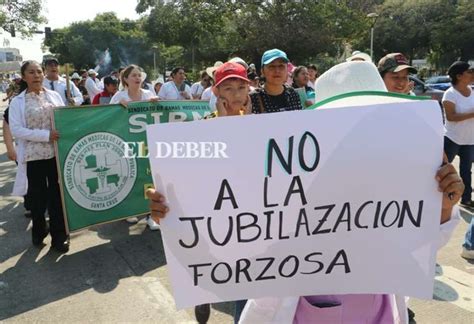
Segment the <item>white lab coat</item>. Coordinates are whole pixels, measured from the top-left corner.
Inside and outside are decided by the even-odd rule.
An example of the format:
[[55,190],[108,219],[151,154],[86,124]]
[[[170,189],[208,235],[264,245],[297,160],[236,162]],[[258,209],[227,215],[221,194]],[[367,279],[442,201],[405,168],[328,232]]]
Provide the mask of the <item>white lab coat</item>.
[[[26,195],[27,189],[26,162],[24,157],[26,141],[49,142],[50,130],[34,129],[30,129],[26,127],[25,108],[25,98],[26,90],[11,100],[9,111],[9,126],[16,143],[17,158],[18,166],[14,185],[12,195],[17,196],[22,196]],[[61,97],[57,92],[46,89],[44,89],[47,98],[53,105],[59,107],[64,105]]]
[[89,76],[86,80],[85,85],[87,92],[91,101],[91,102],[98,93],[102,92],[102,89],[100,81],[98,78],[93,79],[90,77]]
[[[293,323],[298,303],[300,297],[293,297],[276,298],[278,297],[268,297],[248,300],[243,311],[239,321],[240,324],[250,324],[257,323],[276,324]],[[436,238],[439,243],[438,249],[445,245],[449,240],[452,233],[460,220],[460,215],[459,208],[455,206],[452,213],[451,218],[448,222],[440,225],[439,237]],[[393,318],[396,319],[396,323],[403,324],[408,324],[408,320],[407,305],[408,297],[391,294],[389,298],[392,298],[391,304],[397,306],[393,311]]]
[[[69,106],[66,96],[66,92],[67,84],[64,78],[59,77],[58,80],[53,81],[54,91],[58,93],[61,96],[64,106]],[[82,94],[75,84],[71,80],[70,85],[71,98],[74,100],[74,106],[80,106],[83,102],[83,98]],[[51,90],[51,80],[45,78],[43,81],[43,87],[47,89]]]

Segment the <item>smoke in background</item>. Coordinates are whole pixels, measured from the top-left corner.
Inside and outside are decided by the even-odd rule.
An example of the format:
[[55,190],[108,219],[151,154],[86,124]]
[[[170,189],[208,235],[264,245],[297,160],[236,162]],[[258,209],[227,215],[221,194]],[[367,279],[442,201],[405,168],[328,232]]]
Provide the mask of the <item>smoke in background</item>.
[[104,76],[109,75],[112,71],[113,70],[112,63],[112,58],[109,49],[107,49],[103,52],[101,52],[97,50],[95,50],[96,63],[96,67],[94,69],[100,76]]

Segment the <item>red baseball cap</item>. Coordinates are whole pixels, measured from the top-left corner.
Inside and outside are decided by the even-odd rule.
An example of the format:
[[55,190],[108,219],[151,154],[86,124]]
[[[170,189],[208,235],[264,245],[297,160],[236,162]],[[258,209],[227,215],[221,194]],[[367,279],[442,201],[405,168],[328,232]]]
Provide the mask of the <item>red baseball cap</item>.
[[247,82],[250,82],[247,76],[247,72],[244,66],[238,63],[231,62],[227,62],[217,68],[214,74],[215,82],[214,88],[216,87],[224,81],[231,78],[237,78]]

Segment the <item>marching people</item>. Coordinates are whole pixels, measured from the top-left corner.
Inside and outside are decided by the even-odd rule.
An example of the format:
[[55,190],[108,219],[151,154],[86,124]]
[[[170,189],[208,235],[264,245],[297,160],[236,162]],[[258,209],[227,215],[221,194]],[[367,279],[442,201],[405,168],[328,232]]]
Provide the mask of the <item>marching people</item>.
[[[17,142],[17,160],[19,165],[26,165],[26,180],[24,173],[19,170],[15,182],[14,191],[25,195],[27,186],[31,201],[31,215],[33,224],[32,231],[32,241],[35,246],[41,246],[49,232],[52,238],[52,247],[59,252],[66,253],[69,249],[69,238],[66,231],[62,209],[58,178],[58,174],[53,143],[59,138],[59,133],[52,128],[51,119],[51,112],[54,107],[65,106],[61,97],[57,92],[43,88],[43,81],[44,77],[41,65],[34,61],[25,61],[20,69],[23,81],[20,94],[13,99],[10,106],[10,129]],[[47,208],[49,216],[49,227],[44,216]]]
[[409,65],[408,61],[404,55],[400,53],[390,53],[383,57],[378,63],[378,70],[383,80],[388,91],[391,92],[403,94],[408,94],[410,91],[410,85],[409,74],[416,74],[417,70],[412,66]]
[[318,76],[318,70],[315,64],[309,64],[307,67],[308,72],[309,76],[308,86],[314,89],[316,80]]
[[85,83],[85,87],[87,91],[88,95],[91,101],[98,93],[99,93],[103,90],[102,89],[100,81],[97,77],[97,72],[93,69],[89,69],[87,72],[87,77]]
[[[442,101],[446,116],[446,132],[444,142],[444,149],[450,163],[457,154],[459,157],[459,168],[461,177],[465,185],[465,189],[462,195],[461,205],[470,208],[474,208],[474,203],[472,200],[472,180],[471,171],[474,160],[474,92],[470,85],[474,80],[474,68],[470,66],[467,62],[460,61],[456,61],[449,67],[448,74],[451,79],[452,86],[444,93]],[[467,259],[474,259],[474,218],[471,219],[462,248],[461,256]]]
[[261,72],[265,79],[265,82],[263,88],[257,89],[249,95],[251,96],[253,113],[268,113],[292,110],[299,110],[303,108],[298,95],[294,89],[285,84],[288,77],[288,65],[289,61],[286,53],[278,49],[271,49],[264,53],[261,60],[262,71]]
[[158,94],[161,88],[164,83],[164,81],[162,77],[160,77],[155,81],[154,88],[155,94]]
[[112,98],[118,90],[118,79],[117,79],[113,76],[108,76],[103,79],[104,85],[104,91],[98,94],[93,98],[92,105],[105,105],[110,104],[110,102]]
[[43,81],[43,87],[50,90],[55,91],[60,95],[63,101],[63,105],[67,106],[68,105],[78,106],[83,103],[83,99],[82,94],[75,84],[74,82],[70,82],[69,89],[69,98],[66,97],[68,96],[67,89],[67,83],[65,79],[59,76],[59,61],[55,58],[50,58],[45,60],[44,67],[46,75]]
[[[212,111],[216,111],[216,108],[217,98],[213,90],[212,92],[212,87],[210,86],[203,91],[201,98],[201,100],[204,100],[209,101],[209,106],[211,110]],[[206,69],[206,73],[210,76],[210,81],[212,86],[215,76],[215,72],[219,66],[223,65],[223,62],[219,61],[216,61],[213,66]]]
[[444,93],[442,101],[446,116],[446,127],[445,144],[444,148],[450,162],[458,155],[460,162],[459,167],[461,177],[465,185],[465,190],[462,196],[461,204],[467,207],[474,208],[474,203],[471,198],[472,194],[472,181],[471,172],[472,164],[474,160],[474,92],[470,86],[474,76],[474,70],[468,63],[460,61],[456,61],[449,67],[448,74],[451,79],[452,86]]
[[20,75],[15,73],[16,74],[13,74],[11,82],[10,82],[6,91],[7,96],[2,100],[4,101],[9,101],[15,96],[19,93],[20,86],[21,80],[22,80]]
[[186,77],[184,67],[177,67],[172,70],[171,75],[172,80],[165,83],[161,88],[158,94],[158,97],[163,100],[188,100],[192,99],[191,89],[185,82]]
[[[131,64],[121,71],[121,83],[124,87],[124,89],[116,93],[110,100],[110,104],[115,104],[119,103],[126,106],[131,102],[142,101],[157,101],[158,99],[151,91],[142,89],[142,82],[144,81],[142,69],[139,66]],[[147,216],[147,224],[150,230],[157,230],[160,228],[158,223],[155,222],[152,217]],[[139,222],[137,217],[130,217],[125,220],[131,224]]]
[[[246,306],[241,319],[240,310],[246,303],[242,301],[236,305],[236,315],[235,320],[244,323],[274,323],[276,318],[285,323],[393,323],[397,322],[408,323],[408,318],[405,297],[386,294],[353,294],[351,295],[328,295],[276,298],[270,297],[250,300]],[[439,219],[441,232],[439,238],[441,245],[447,242],[451,233],[459,221],[459,212],[455,206],[462,194],[464,187],[460,178],[451,164],[445,162],[434,176],[443,195],[441,214],[433,216]],[[362,91],[360,84],[355,84],[361,75],[350,75],[353,70],[350,66],[356,64],[364,68],[367,79],[376,81],[363,84],[365,90],[385,91],[382,80],[377,81],[380,77],[374,65],[357,63],[343,63],[346,65],[333,68],[321,76],[316,85],[316,91],[318,91],[318,84],[325,83],[326,88],[337,89],[342,83],[348,92],[347,82],[356,91]],[[147,190],[147,195],[150,200],[151,216],[157,220],[164,217],[172,206],[166,205],[166,198],[159,192],[160,188]],[[336,78],[335,74],[345,76],[344,78]],[[279,70],[286,71],[282,66]],[[370,84],[381,85],[375,86]]]
[[292,86],[294,89],[301,88],[304,90],[306,99],[304,103],[305,107],[308,107],[312,105],[315,101],[315,93],[313,88],[309,86],[309,74],[307,68],[304,66],[300,66],[293,70],[293,82]]
[[204,92],[204,90],[211,86],[210,76],[208,75],[206,71],[201,71],[200,74],[200,81],[196,82],[191,86],[191,90],[192,98],[196,100],[200,100],[203,92]]
[[[10,129],[9,122],[9,112],[10,108],[8,107],[4,112],[2,124],[3,136],[3,140],[7,150],[7,155],[8,159],[16,163],[18,168],[20,168],[19,172],[24,174],[26,172],[23,164],[18,165],[17,158],[17,154],[13,137]],[[26,194],[13,192],[13,195],[23,196],[24,202],[25,213],[23,214],[27,217],[31,217],[30,194],[29,196],[28,191]]]
[[76,72],[71,75],[71,80],[74,84],[79,90],[82,96],[83,100],[82,104],[80,105],[89,105],[91,104],[90,99],[88,95],[87,91],[84,85],[85,84],[85,80]]
[[[217,108],[217,115],[220,116],[225,113],[227,115],[237,115],[242,109],[246,113],[251,109],[253,113],[269,113],[303,109],[298,95],[293,88],[286,85],[288,67],[287,66],[289,61],[285,52],[278,49],[273,49],[265,52],[262,57],[262,73],[266,80],[265,84],[263,89],[257,89],[249,94],[250,101],[243,104],[243,93],[248,93],[249,87],[249,81],[243,71],[247,71],[242,64],[236,64],[231,62],[225,63],[215,69],[214,77],[216,84],[212,89],[218,99]],[[150,190],[146,192],[150,199],[150,204],[151,216],[158,222],[160,217],[164,217],[169,208],[164,203],[163,196],[155,190]],[[239,80],[233,81],[232,87],[225,84],[218,87],[227,73],[231,75],[230,71],[239,71],[240,69],[242,74]],[[235,320],[237,323],[247,300],[236,301],[235,308]],[[205,318],[208,313],[208,306],[202,305],[196,307],[195,313]],[[233,99],[223,100],[221,97],[226,93],[233,94]],[[242,106],[249,107],[244,110]],[[237,76],[238,72],[234,72]],[[228,79],[232,79],[229,75]]]

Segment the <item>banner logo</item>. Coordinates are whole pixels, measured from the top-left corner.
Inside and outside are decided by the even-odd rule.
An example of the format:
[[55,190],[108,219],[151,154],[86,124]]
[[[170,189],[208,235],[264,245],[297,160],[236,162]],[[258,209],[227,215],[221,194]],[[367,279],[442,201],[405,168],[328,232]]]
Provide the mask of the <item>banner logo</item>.
[[77,204],[86,209],[93,211],[102,211],[112,208],[122,202],[128,195],[134,186],[137,175],[137,165],[135,159],[124,159],[124,140],[116,135],[105,132],[95,132],[87,135],[78,140],[72,147],[65,159],[64,174],[65,186],[69,194]]

